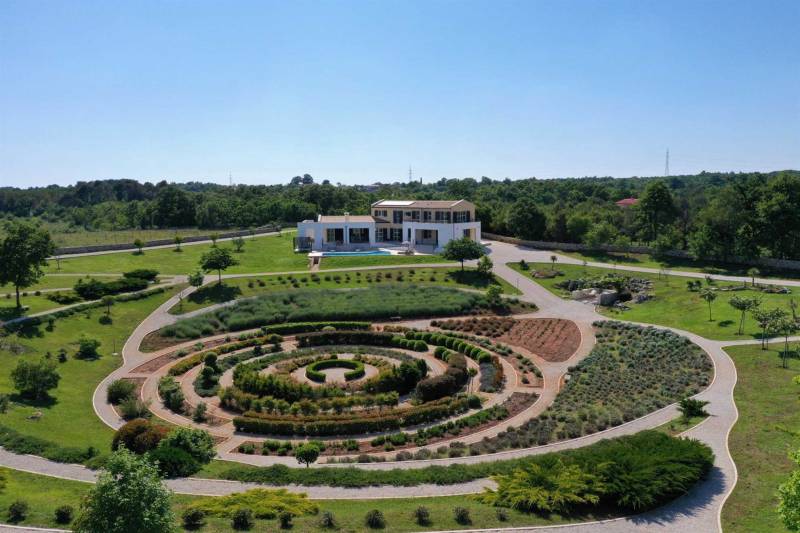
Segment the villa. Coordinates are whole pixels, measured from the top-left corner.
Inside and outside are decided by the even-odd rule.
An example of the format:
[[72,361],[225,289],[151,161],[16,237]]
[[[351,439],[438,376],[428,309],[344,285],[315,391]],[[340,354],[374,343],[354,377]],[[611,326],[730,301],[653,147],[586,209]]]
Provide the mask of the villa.
[[366,250],[372,248],[399,248],[430,252],[438,252],[451,240],[465,237],[480,242],[481,236],[481,223],[475,219],[475,205],[465,200],[381,200],[371,205],[371,215],[351,215],[347,213],[339,216],[318,215],[317,220],[308,220],[298,223],[298,233],[294,244],[299,251],[343,251]]

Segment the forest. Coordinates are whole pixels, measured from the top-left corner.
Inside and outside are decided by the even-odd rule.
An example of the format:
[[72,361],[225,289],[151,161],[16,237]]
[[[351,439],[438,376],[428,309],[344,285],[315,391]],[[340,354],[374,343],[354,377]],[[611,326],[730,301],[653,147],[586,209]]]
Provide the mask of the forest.
[[[282,185],[222,185],[197,182],[181,183],[141,183],[134,180],[106,180],[79,182],[74,185],[24,189],[8,187],[0,188],[0,219],[35,218],[54,232],[197,227],[207,229],[248,228],[277,223],[285,227],[318,214],[368,213],[371,202],[387,198],[445,199],[462,198],[475,202],[483,231],[533,240],[598,244],[647,244],[659,250],[683,249],[700,259],[753,258],[763,256],[800,260],[800,171],[785,171],[768,173],[701,173],[696,175],[620,178],[600,177],[549,179],[498,180],[487,178],[442,179],[432,183],[418,182],[364,185],[340,185],[306,175],[293,177]],[[630,197],[638,199],[636,206],[620,207],[614,202]]]

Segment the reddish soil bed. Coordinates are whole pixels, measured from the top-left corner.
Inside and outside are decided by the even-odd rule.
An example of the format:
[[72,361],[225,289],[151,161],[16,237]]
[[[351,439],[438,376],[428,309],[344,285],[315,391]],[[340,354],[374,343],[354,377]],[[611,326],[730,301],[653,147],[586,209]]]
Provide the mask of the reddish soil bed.
[[561,319],[534,319],[518,319],[512,328],[499,337],[500,340],[510,345],[523,348],[551,362],[560,362],[568,360],[577,350],[581,341],[581,334],[576,324],[572,321]]

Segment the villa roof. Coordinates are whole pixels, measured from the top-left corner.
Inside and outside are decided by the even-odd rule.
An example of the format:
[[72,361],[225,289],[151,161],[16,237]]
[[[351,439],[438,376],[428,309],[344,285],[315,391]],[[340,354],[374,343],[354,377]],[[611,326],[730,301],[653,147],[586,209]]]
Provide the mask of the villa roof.
[[381,200],[372,204],[372,207],[400,207],[423,208],[449,208],[454,207],[458,204],[463,202],[468,203],[464,199],[458,200]]
[[339,216],[327,215],[319,215],[317,222],[330,223],[342,223],[346,222],[359,223],[366,223],[375,222],[376,220],[373,216],[367,215],[343,215]]
[[636,198],[630,197],[631,198],[626,198],[615,202],[618,206],[622,207],[626,207],[630,206],[635,205],[640,201]]

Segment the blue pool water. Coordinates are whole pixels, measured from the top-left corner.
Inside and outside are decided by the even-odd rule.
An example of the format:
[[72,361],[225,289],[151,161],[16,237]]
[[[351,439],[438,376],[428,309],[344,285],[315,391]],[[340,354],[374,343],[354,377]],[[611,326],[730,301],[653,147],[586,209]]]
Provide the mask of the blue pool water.
[[387,251],[376,250],[372,251],[345,251],[335,252],[337,251],[322,252],[322,257],[349,256],[379,256],[392,255]]

